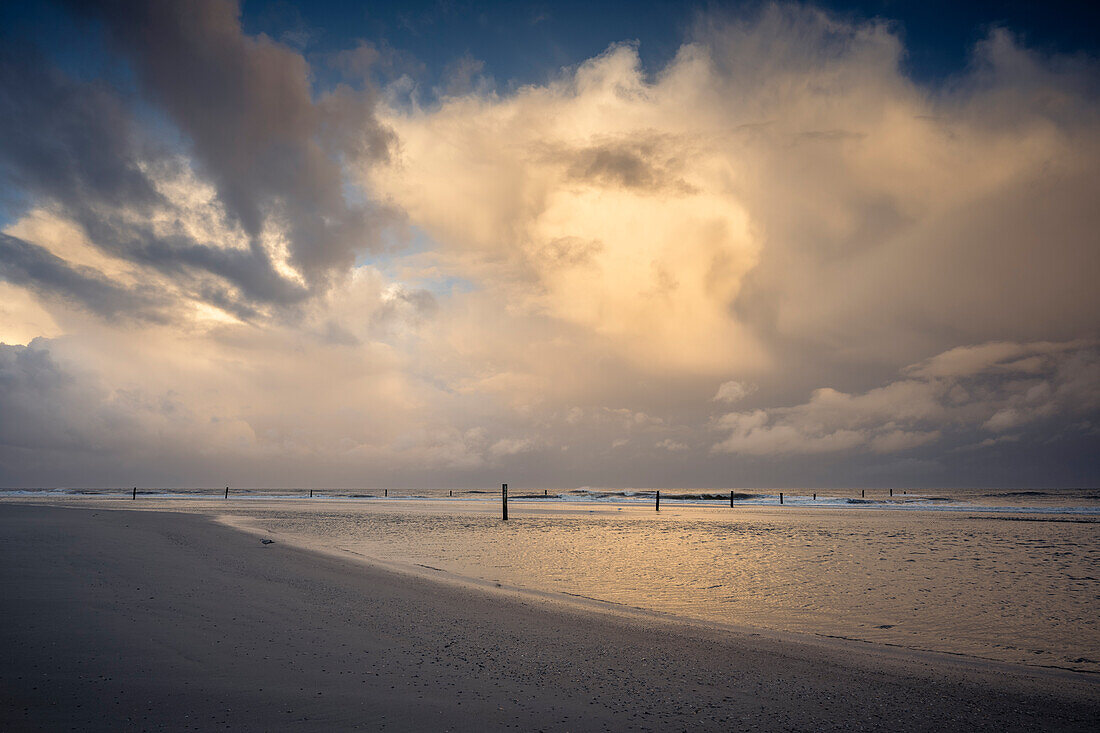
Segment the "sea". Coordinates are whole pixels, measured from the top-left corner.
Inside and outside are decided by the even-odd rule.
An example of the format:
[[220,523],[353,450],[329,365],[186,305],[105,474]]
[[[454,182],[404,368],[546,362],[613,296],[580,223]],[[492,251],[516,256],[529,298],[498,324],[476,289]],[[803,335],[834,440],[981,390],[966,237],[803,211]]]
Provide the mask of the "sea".
[[57,488],[0,490],[0,501],[41,501],[204,514],[275,540],[414,570],[584,600],[703,622],[843,639],[999,661],[1100,673],[1100,489],[784,490],[661,489],[659,509],[656,489],[509,489],[507,522],[502,519],[502,489],[243,489],[176,489],[140,488],[108,489]]

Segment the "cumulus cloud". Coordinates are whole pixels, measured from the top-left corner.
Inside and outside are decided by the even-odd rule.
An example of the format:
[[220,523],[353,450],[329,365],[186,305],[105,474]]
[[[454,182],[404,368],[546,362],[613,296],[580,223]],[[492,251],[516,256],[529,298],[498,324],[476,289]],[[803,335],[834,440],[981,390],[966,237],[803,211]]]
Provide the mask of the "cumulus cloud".
[[633,46],[617,46],[547,87],[529,87],[508,98],[473,95],[448,98],[434,111],[387,112],[382,119],[401,138],[400,155],[365,172],[369,187],[404,210],[443,247],[438,255],[447,266],[501,294],[515,308],[544,315],[598,334],[632,358],[705,369],[753,354],[750,338],[727,313],[739,280],[754,265],[758,246],[749,235],[747,217],[735,197],[724,195],[723,161],[667,117],[669,103],[645,83]]
[[1100,351],[1095,343],[1038,343],[994,343],[954,349],[902,370],[906,377],[863,393],[849,394],[828,388],[815,389],[809,401],[795,406],[724,414],[715,421],[714,428],[728,433],[725,439],[713,447],[713,451],[760,455],[854,451],[890,453],[916,448],[939,440],[944,431],[971,433],[996,433],[1025,428],[1050,420],[1093,416],[1100,407]]
[[733,380],[722,383],[719,387],[717,392],[712,400],[729,403],[734,403],[740,401],[752,393],[756,390],[756,385]]
[[492,455],[497,456],[512,456],[528,452],[534,449],[534,445],[532,441],[528,439],[516,439],[502,439],[497,441],[491,445],[489,450]]
[[371,187],[403,209],[442,246],[438,260],[522,307],[596,332],[632,360],[681,370],[761,372],[780,349],[815,350],[830,361],[897,365],[955,345],[1002,339],[1072,338],[1095,329],[1100,296],[1088,281],[1100,267],[1100,251],[1090,243],[1100,223],[1093,205],[1100,149],[1095,95],[1086,92],[1097,72],[1090,64],[1042,57],[999,29],[975,49],[970,71],[945,90],[922,88],[902,73],[903,45],[887,23],[849,23],[804,7],[768,6],[746,20],[707,15],[667,67],[647,74],[633,45],[616,45],[546,85],[524,87],[506,96],[488,92],[448,98],[433,108],[390,108],[379,113],[401,138],[400,153],[365,174]]

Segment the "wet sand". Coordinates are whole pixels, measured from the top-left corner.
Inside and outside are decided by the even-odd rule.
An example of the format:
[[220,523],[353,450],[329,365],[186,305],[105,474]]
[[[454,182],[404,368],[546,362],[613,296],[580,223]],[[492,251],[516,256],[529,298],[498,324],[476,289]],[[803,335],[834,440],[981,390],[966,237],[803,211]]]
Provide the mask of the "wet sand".
[[566,605],[441,583],[275,543],[263,546],[256,537],[192,514],[0,504],[0,729],[7,730],[562,730],[1093,730],[1100,726],[1100,678],[1094,675],[996,664],[869,645],[723,631],[665,620],[595,613]]

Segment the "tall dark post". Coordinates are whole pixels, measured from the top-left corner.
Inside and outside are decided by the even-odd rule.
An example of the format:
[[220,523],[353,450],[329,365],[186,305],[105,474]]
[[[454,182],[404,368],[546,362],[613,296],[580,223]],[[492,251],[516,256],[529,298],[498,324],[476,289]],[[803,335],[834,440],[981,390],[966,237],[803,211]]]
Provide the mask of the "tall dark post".
[[865,490],[861,490],[861,498],[865,498]]
[[136,500],[136,485],[133,489],[132,500]]
[[229,498],[228,497],[229,489],[228,485],[225,489],[225,499]]
[[732,489],[730,492],[730,507],[733,508],[734,506],[734,492]]
[[314,493],[312,489],[311,489],[309,493],[309,497],[312,498]]
[[655,507],[657,512],[659,512],[660,506],[660,492],[658,489],[656,492],[656,498]]
[[784,499],[783,492],[779,492],[779,501],[780,505],[783,505],[784,501]]
[[506,483],[502,485],[502,501],[503,521],[508,521],[508,487]]
[[449,497],[453,497],[453,490],[449,490]]
[[548,496],[548,490],[544,489],[544,497]]
[[893,495],[893,489],[890,489],[889,492],[890,497],[894,496]]
[[816,501],[816,493],[814,493],[813,496],[813,501]]
[[384,489],[384,496],[387,497],[388,497],[388,489]]

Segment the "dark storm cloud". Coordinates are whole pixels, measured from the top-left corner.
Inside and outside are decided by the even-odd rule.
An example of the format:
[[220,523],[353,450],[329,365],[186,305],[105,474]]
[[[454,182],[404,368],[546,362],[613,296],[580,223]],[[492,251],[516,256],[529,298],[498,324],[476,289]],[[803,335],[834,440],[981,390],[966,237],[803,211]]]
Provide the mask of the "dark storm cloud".
[[75,426],[83,412],[77,412],[67,425],[64,419],[72,410],[86,408],[97,401],[89,392],[86,385],[79,384],[54,361],[47,349],[30,346],[14,346],[0,343],[0,456],[11,458],[12,449],[44,448],[55,449],[83,449],[88,447],[84,431]]
[[[115,472],[131,450],[145,456],[156,450],[157,431],[182,418],[170,398],[151,397],[136,390],[117,390],[105,387],[101,379],[80,366],[66,365],[55,351],[58,342],[36,338],[27,346],[0,344],[0,485],[43,485],[39,477],[65,475],[63,484],[92,485]],[[88,473],[89,462],[97,467]]]
[[15,237],[0,233],[0,279],[27,287],[48,298],[62,298],[100,316],[111,318],[119,316],[159,320],[164,317],[162,311],[166,301],[152,293],[121,287],[90,268],[72,266],[43,248]]
[[[261,246],[246,251],[226,249],[215,242],[199,242],[183,234],[168,236],[156,233],[148,218],[155,212],[168,212],[177,220],[181,214],[157,190],[149,170],[165,171],[180,166],[144,138],[119,95],[101,83],[82,84],[67,78],[32,49],[0,49],[0,178],[7,187],[79,223],[92,243],[109,254],[181,279],[180,284],[198,291],[222,292],[221,303],[237,314],[250,311],[249,300],[282,304],[297,302],[309,293],[301,286],[278,275]],[[103,278],[69,269],[63,262],[39,247],[30,255],[26,241],[18,247],[6,240],[0,259],[8,278],[69,299],[102,316],[118,314],[127,299],[136,306],[141,304]],[[231,296],[210,280],[225,279],[239,289],[241,295]],[[66,294],[63,288],[71,286],[77,289]],[[32,259],[39,264],[27,267]]]
[[[102,82],[82,83],[69,78],[29,47],[0,49],[0,177],[10,210],[31,204],[79,224],[91,242],[105,253],[163,273],[187,293],[245,318],[255,313],[256,304],[291,305],[308,297],[311,289],[280,274],[253,230],[248,248],[227,248],[224,242],[199,240],[178,223],[190,215],[159,192],[156,179],[175,179],[187,173],[186,164],[136,126],[126,98]],[[364,214],[342,204],[338,163],[308,145],[295,153],[296,142],[280,144],[287,155],[282,173],[261,162],[255,177],[270,179],[253,198],[241,193],[257,217],[244,216],[240,222],[257,228],[271,212],[258,212],[261,204],[281,207],[279,215],[290,223],[290,246],[295,260],[340,265],[367,237]],[[324,114],[317,112],[315,122],[330,142],[351,155],[362,156],[374,144],[355,135],[353,122],[361,116],[362,97],[346,89],[325,98]],[[35,287],[58,294],[65,284],[84,283],[80,292],[69,293],[67,299],[103,316],[116,313],[117,298],[88,299],[89,280],[56,277]],[[241,158],[226,164],[239,174],[229,188],[240,191],[255,182],[246,157],[257,151],[254,146]],[[319,201],[306,194],[325,166],[332,166],[330,187],[321,186]],[[311,152],[319,156],[299,174],[291,162]],[[24,269],[13,261],[8,269],[32,280],[43,268]],[[235,134],[245,141],[253,137],[240,125]],[[308,90],[291,104],[310,104]],[[276,100],[266,112],[281,120]],[[261,110],[252,115],[261,128],[265,112]],[[7,247],[4,256],[13,256],[14,248]],[[164,221],[177,223],[166,231]]]
[[65,77],[32,48],[0,47],[0,170],[14,187],[30,196],[44,196],[68,207],[85,208],[97,204],[113,206],[147,206],[162,199],[139,165],[143,155],[128,112],[116,94],[102,84],[79,84]]
[[269,216],[277,215],[290,226],[290,258],[312,284],[323,283],[330,269],[351,265],[354,251],[371,244],[371,211],[346,201],[341,158],[371,159],[386,155],[389,135],[371,116],[371,96],[344,88],[313,101],[309,66],[300,54],[263,36],[249,37],[242,32],[237,4],[228,0],[147,3],[136,0],[75,1],[82,12],[102,20],[113,42],[129,57],[144,89],[160,104],[191,142],[194,155],[217,185],[220,199],[249,235],[258,238]]
[[[281,276],[275,269],[266,251],[256,243],[248,249],[230,249],[199,242],[183,234],[158,235],[150,225],[103,212],[92,216],[82,216],[80,220],[91,239],[107,251],[137,264],[152,268],[172,279],[174,284],[194,293],[221,292],[220,303],[212,303],[236,313],[249,312],[252,303],[293,304],[307,298],[309,290]],[[223,286],[218,285],[219,280],[229,281],[240,293],[233,294]]]

